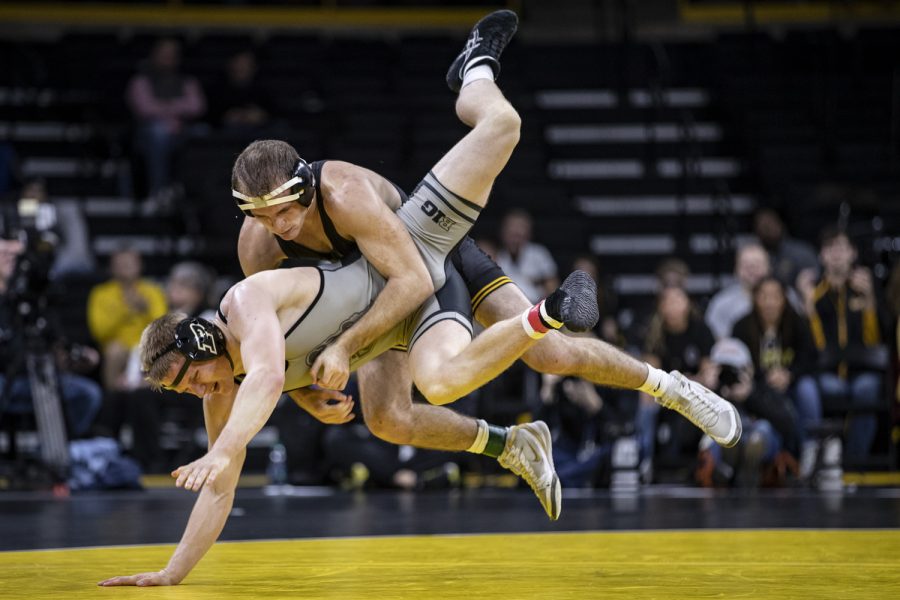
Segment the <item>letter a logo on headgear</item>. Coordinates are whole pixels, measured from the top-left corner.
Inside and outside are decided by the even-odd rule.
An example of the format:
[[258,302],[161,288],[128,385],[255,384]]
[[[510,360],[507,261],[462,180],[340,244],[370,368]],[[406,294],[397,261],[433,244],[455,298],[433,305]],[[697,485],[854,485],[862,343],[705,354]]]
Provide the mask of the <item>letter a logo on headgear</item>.
[[192,322],[190,325],[190,329],[194,336],[197,349],[208,352],[213,355],[217,355],[215,340],[212,334],[200,322]]

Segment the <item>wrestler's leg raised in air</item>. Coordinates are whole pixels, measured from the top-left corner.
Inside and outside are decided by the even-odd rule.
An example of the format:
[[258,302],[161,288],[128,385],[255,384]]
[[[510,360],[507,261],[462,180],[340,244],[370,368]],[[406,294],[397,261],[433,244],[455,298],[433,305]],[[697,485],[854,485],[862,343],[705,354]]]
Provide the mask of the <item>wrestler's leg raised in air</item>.
[[520,314],[496,323],[471,340],[469,331],[453,320],[443,320],[430,327],[418,338],[414,337],[410,351],[410,366],[414,384],[433,405],[449,403],[471,392],[493,379],[505,370],[527,350],[553,330],[566,326],[573,331],[588,331],[595,325],[599,317],[595,283],[585,272],[577,271],[568,276],[559,289],[545,299]]
[[[460,92],[457,103],[457,115],[474,129],[440,159],[422,185],[440,188],[435,195],[429,194],[429,199],[447,214],[448,218],[467,225],[477,217],[477,212],[466,208],[484,207],[495,178],[504,167],[519,138],[520,119],[516,111],[503,96],[494,81],[494,68],[505,45],[516,31],[517,19],[511,11],[498,11],[485,18],[474,27],[464,48],[451,70],[461,79],[450,87]],[[477,423],[444,408],[414,404],[411,397],[411,382],[405,369],[409,363],[396,352],[391,352],[370,362],[358,371],[364,417],[373,434],[387,441],[421,447],[458,451],[470,448],[477,434]],[[470,62],[482,68],[462,83],[462,77]],[[444,197],[455,205],[445,206]],[[475,43],[485,45],[473,49]]]
[[[412,403],[407,357],[390,352],[363,366],[358,372],[363,415],[371,431],[386,441],[447,450],[465,450],[498,458],[500,463],[525,479],[535,492],[551,519],[558,518],[561,508],[560,485],[553,466],[549,429],[541,422],[522,424],[508,429],[465,417],[443,407]],[[443,283],[446,254],[459,240],[459,226],[467,230],[486,202],[494,179],[505,165],[518,140],[519,117],[493,83],[493,71],[486,66],[467,81],[456,111],[474,129],[441,159],[424,181],[401,216],[406,225],[433,244],[419,244],[430,270],[435,281]],[[516,16],[503,10],[499,21],[489,16],[473,29],[470,40],[481,39],[489,32],[482,27],[486,20],[490,26],[490,52],[474,55],[475,62],[495,60],[515,30]],[[452,356],[471,341],[469,330],[445,325],[445,329],[459,338],[446,338]],[[420,222],[422,212],[446,226],[446,231],[437,231]],[[467,54],[465,49],[454,65],[460,70],[465,67]],[[536,461],[534,465],[525,464],[529,456]],[[420,377],[428,383],[430,373]]]
[[[526,352],[522,357],[525,363],[538,372],[579,377],[599,385],[640,390],[653,396],[660,405],[679,412],[720,444],[727,447],[734,446],[740,439],[742,428],[740,417],[735,407],[697,382],[691,381],[676,371],[666,373],[635,359],[624,352],[596,338],[566,336],[556,332],[551,332]],[[513,317],[529,307],[530,303],[517,286],[506,283],[492,292],[478,305],[474,316],[485,328]]]
[[451,67],[451,73],[465,72],[458,83],[461,87],[456,104],[456,115],[473,129],[442,157],[432,169],[433,176],[453,193],[481,207],[486,204],[494,180],[503,169],[519,140],[521,120],[517,112],[503,95],[494,80],[499,70],[499,57],[517,27],[517,17],[510,11],[497,11],[484,18],[474,27],[466,45]]

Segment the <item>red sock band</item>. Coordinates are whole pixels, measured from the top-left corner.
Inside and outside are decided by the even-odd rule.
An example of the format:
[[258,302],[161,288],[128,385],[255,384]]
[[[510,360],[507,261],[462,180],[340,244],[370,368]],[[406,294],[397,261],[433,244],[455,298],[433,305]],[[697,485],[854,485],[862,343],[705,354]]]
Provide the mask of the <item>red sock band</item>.
[[537,333],[545,334],[550,330],[540,317],[540,308],[544,301],[542,301],[531,308],[528,312],[527,319],[533,330]]

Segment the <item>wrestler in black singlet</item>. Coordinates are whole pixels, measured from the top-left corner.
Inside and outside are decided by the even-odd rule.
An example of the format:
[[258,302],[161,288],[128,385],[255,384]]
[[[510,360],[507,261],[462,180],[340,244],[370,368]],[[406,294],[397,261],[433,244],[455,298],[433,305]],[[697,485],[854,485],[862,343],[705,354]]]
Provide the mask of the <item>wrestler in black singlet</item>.
[[[499,266],[477,246],[472,238],[467,235],[450,256],[454,268],[448,268],[448,279],[445,287],[455,288],[462,284],[468,291],[468,296],[471,300],[471,309],[465,312],[471,314],[489,294],[503,285],[512,282]],[[322,169],[327,160],[314,161],[310,166],[315,176],[315,196],[318,200],[318,208],[324,231],[333,249],[330,253],[318,252],[293,241],[287,241],[277,236],[274,236],[282,250],[288,258],[325,260],[333,262],[344,262],[358,255],[359,249],[355,243],[340,236],[328,214],[320,190]],[[400,195],[401,204],[408,201],[408,196],[396,183],[390,182]],[[438,293],[439,299],[447,294]],[[459,310],[461,306],[454,306]]]

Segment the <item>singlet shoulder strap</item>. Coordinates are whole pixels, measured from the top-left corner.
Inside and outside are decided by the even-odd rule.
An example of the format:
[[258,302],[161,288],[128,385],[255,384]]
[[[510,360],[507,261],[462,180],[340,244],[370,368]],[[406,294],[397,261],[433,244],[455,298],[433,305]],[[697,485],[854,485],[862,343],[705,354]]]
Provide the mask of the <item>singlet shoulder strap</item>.
[[321,192],[322,173],[322,169],[327,160],[314,161],[310,166],[315,176],[315,186],[316,200],[324,231],[332,246],[334,253],[344,256],[352,253],[358,249],[354,242],[343,237],[338,233],[334,224],[327,212],[325,197]]

